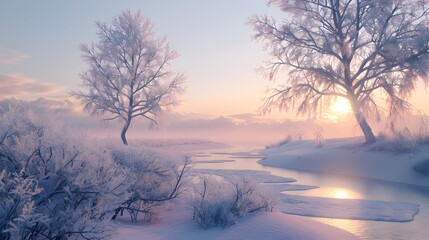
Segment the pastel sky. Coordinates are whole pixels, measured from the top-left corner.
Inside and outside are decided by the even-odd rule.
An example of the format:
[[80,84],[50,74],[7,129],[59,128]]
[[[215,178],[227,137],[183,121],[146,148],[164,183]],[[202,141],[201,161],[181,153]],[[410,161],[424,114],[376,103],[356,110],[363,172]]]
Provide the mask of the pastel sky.
[[[251,41],[252,32],[246,22],[250,16],[267,14],[281,18],[282,13],[274,7],[268,7],[265,0],[186,0],[176,1],[158,0],[154,1],[144,0],[96,0],[86,1],[82,0],[66,1],[50,0],[28,1],[12,1],[0,0],[0,99],[12,97],[32,101],[42,97],[50,100],[63,101],[69,98],[69,92],[78,88],[81,81],[78,75],[88,67],[81,59],[79,44],[97,41],[95,21],[109,22],[123,10],[139,11],[154,22],[156,34],[167,37],[171,46],[179,52],[180,57],[173,62],[173,68],[187,76],[186,91],[182,98],[182,104],[178,106],[173,114],[180,117],[166,117],[166,126],[173,125],[181,131],[198,125],[200,129],[214,128],[214,125],[199,125],[202,119],[211,121],[216,120],[216,124],[222,124],[222,120],[227,121],[223,126],[240,124],[244,133],[249,124],[260,131],[273,128],[271,124],[279,124],[285,128],[281,131],[269,130],[277,133],[276,138],[293,131],[293,127],[285,127],[284,122],[302,120],[295,118],[295,113],[276,114],[260,118],[258,111],[270,83],[255,71],[269,57],[263,50],[261,44]],[[429,112],[427,93],[421,90],[415,97],[416,108]],[[334,116],[330,113],[326,113],[327,119],[342,120],[353,126],[353,119],[345,116]],[[349,135],[360,135],[354,130],[347,131]],[[312,122],[313,128],[317,125]]]
[[[267,84],[255,71],[265,57],[261,47],[251,40],[251,29],[244,24],[252,14],[274,14],[278,11],[274,8],[268,8],[265,1],[257,0],[230,1],[226,0],[214,1],[186,0],[175,3],[166,0],[154,1],[99,1],[3,1],[0,11],[0,27],[2,34],[0,41],[0,72],[19,81],[30,82],[42,92],[51,93],[62,88],[57,93],[66,94],[69,90],[78,88],[81,81],[78,75],[87,67],[80,57],[79,43],[97,41],[95,21],[109,22],[114,16],[119,15],[122,10],[141,11],[143,15],[155,22],[155,30],[158,35],[167,37],[171,46],[179,52],[180,57],[173,63],[173,67],[187,76],[187,93],[183,96],[181,105],[177,111],[194,112],[217,115],[256,111],[260,105]],[[35,96],[38,91],[28,91],[35,93],[24,96],[28,98]],[[24,93],[7,91],[9,95]]]

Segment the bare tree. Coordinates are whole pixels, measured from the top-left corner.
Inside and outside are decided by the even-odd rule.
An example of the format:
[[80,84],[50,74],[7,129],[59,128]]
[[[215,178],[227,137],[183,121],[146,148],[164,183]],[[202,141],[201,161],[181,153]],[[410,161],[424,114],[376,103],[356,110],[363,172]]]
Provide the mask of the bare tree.
[[170,48],[166,39],[155,36],[152,22],[144,19],[139,12],[134,15],[128,11],[124,11],[121,15],[115,17],[110,25],[96,21],[97,33],[99,40],[97,44],[82,44],[83,59],[89,64],[89,69],[81,75],[84,88],[89,90],[85,92],[79,91],[71,93],[81,100],[85,110],[96,116],[103,115],[107,116],[102,120],[119,120],[124,123],[121,134],[121,138],[124,144],[128,145],[126,134],[134,117],[144,117],[157,125],[158,116],[163,111],[177,104],[177,98],[183,91],[184,75],[172,72],[169,63],[179,55]]
[[262,110],[265,114],[275,107],[286,110],[296,107],[297,114],[307,114],[312,115],[318,113],[325,103],[329,103],[337,98],[347,98],[355,117],[364,134],[367,144],[377,141],[367,121],[368,116],[379,120],[382,113],[387,113],[392,117],[405,110],[409,110],[411,106],[407,100],[419,80],[428,83],[429,54],[428,0],[399,0],[393,1],[381,0],[272,0],[268,3],[275,5],[286,13],[286,19],[281,23],[277,23],[275,19],[267,16],[254,16],[248,21],[255,31],[254,39],[263,41],[272,58],[264,70],[271,81],[278,75],[280,69],[285,69],[287,74],[286,84],[274,89],[264,103]]

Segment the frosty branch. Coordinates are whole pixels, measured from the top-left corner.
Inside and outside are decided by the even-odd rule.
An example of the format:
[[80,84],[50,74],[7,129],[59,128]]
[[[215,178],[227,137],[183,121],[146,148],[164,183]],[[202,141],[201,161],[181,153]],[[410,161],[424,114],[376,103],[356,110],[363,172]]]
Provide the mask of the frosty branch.
[[106,121],[118,120],[124,124],[121,133],[121,138],[124,144],[128,145],[126,134],[134,118],[143,117],[149,120],[154,124],[158,124],[157,120],[160,114],[177,104],[177,98],[184,90],[183,86],[185,78],[183,74],[174,73],[170,68],[170,62],[179,55],[170,48],[166,38],[159,38],[155,36],[152,23],[144,19],[139,12],[134,15],[125,10],[121,15],[113,19],[111,26],[97,21],[99,40],[97,44],[82,44],[83,59],[88,63],[89,69],[81,75],[83,86],[88,92],[78,91],[71,93],[81,100],[85,110],[96,116],[103,116]]
[[325,102],[330,102],[331,98],[342,97],[348,99],[355,117],[365,136],[367,144],[375,141],[374,135],[367,121],[367,117],[379,118],[384,109],[380,99],[385,98],[389,116],[394,116],[399,112],[407,110],[411,107],[407,100],[419,80],[428,83],[429,58],[429,8],[427,1],[413,0],[389,1],[357,0],[293,0],[289,1],[271,0],[270,4],[275,5],[287,13],[287,18],[280,24],[273,18],[265,16],[253,16],[249,22],[255,32],[254,39],[263,41],[268,52],[273,57],[263,70],[271,81],[275,79],[283,69],[287,74],[285,84],[273,90],[262,107],[263,113],[268,113],[275,107],[286,110],[297,107],[297,114],[317,114]]

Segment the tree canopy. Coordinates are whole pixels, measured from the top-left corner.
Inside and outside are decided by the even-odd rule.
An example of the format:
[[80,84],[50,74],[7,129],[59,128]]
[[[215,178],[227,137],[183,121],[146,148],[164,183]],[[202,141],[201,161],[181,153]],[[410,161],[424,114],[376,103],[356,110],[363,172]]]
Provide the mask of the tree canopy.
[[98,43],[82,44],[83,59],[89,64],[88,70],[81,74],[83,88],[89,91],[77,91],[72,94],[80,99],[85,109],[93,115],[103,116],[105,121],[118,120],[124,123],[121,135],[123,143],[127,145],[126,133],[133,119],[137,117],[143,117],[158,125],[159,114],[177,104],[177,98],[184,90],[183,86],[185,78],[183,74],[172,72],[170,65],[171,61],[179,56],[170,47],[166,38],[160,38],[155,35],[152,22],[145,20],[139,12],[134,15],[129,11],[123,11],[121,15],[115,17],[110,25],[99,22],[95,23],[98,29]]
[[393,116],[400,112],[410,109],[409,98],[419,80],[428,83],[429,57],[429,10],[427,1],[417,0],[376,1],[372,0],[273,0],[268,3],[279,7],[285,14],[285,18],[280,24],[276,19],[266,16],[255,16],[250,19],[249,23],[255,31],[254,38],[265,43],[265,48],[272,57],[263,69],[271,81],[277,76],[280,70],[285,70],[287,74],[284,84],[273,89],[261,109],[266,113],[275,107],[286,110],[296,108],[298,114],[316,114],[323,104],[334,98],[347,98],[355,116],[365,136],[367,144],[375,141],[374,135],[366,119],[371,116],[378,120],[383,113]]

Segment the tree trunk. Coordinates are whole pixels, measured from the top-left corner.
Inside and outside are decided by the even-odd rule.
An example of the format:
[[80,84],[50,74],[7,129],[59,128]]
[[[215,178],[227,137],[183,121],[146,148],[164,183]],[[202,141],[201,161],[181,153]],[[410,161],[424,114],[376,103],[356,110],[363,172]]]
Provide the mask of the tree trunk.
[[373,133],[371,128],[366,120],[365,116],[364,116],[360,110],[360,106],[355,97],[351,96],[349,99],[350,104],[355,117],[364,135],[366,142],[366,144],[371,144],[377,141]]
[[131,119],[128,119],[125,123],[122,130],[121,134],[121,138],[124,145],[128,145],[128,143],[126,137],[126,133],[130,125]]
[[377,141],[370,127],[362,113],[358,111],[359,112],[354,112],[355,117],[357,120],[361,129],[364,134],[365,138],[367,144],[371,144]]

